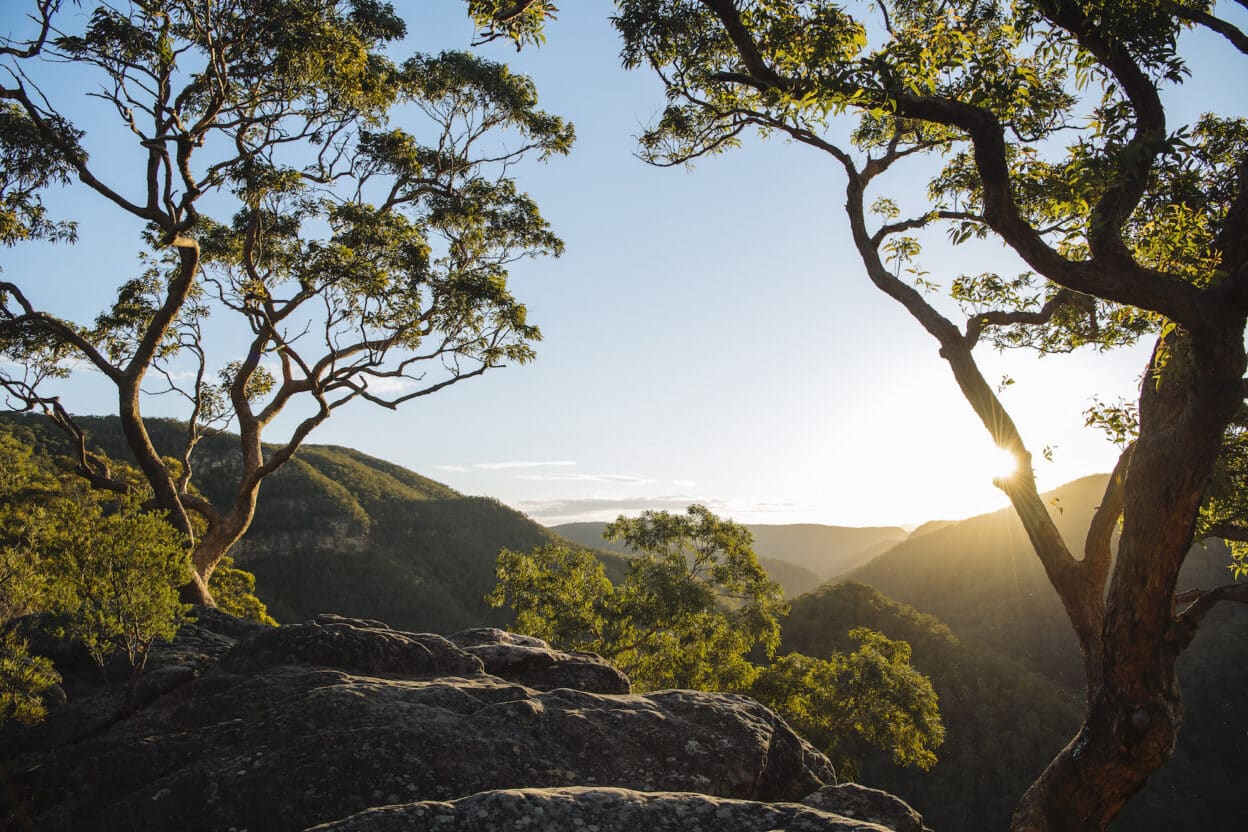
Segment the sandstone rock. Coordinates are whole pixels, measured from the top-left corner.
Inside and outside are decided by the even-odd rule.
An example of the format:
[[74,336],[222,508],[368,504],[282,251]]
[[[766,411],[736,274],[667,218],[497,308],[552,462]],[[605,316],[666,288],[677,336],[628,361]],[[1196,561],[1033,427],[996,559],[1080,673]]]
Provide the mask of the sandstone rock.
[[[499,789],[583,786],[703,793],[712,797],[762,801],[796,801],[835,779],[831,764],[770,711],[745,697],[685,691],[620,696],[565,688],[541,691],[488,674],[471,648],[483,648],[498,671],[530,667],[534,652],[550,649],[503,635],[460,638],[463,648],[437,635],[402,633],[375,622],[328,618],[280,628],[257,628],[208,615],[151,658],[156,684],[143,707],[119,706],[106,689],[53,713],[39,741],[0,745],[0,829],[95,830],[291,830],[342,818],[376,806],[450,800]],[[72,719],[93,702],[112,714],[83,728]],[[568,661],[600,662],[568,654]]]
[[491,791],[449,802],[425,802],[374,809],[313,828],[319,832],[411,832],[415,830],[437,830],[441,832],[495,832],[499,830],[530,830],[534,832],[773,832],[888,832],[886,827],[796,804],[768,804],[685,793],[649,793],[607,788],[566,788]]
[[921,817],[911,806],[892,794],[853,783],[825,786],[803,799],[802,804],[832,813],[881,825],[897,832],[930,832],[924,825]]
[[627,676],[596,654],[578,651],[568,653],[552,649],[546,642],[533,637],[509,633],[495,628],[478,628],[459,632],[449,637],[449,641],[482,660],[486,673],[539,690],[547,691],[563,687],[606,694],[627,694],[631,692],[631,684]]

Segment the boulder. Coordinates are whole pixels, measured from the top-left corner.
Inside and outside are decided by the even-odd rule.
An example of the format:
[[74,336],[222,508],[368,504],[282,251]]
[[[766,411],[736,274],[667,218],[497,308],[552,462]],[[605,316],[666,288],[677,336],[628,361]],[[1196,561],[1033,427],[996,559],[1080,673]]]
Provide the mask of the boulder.
[[858,819],[883,826],[896,832],[931,832],[924,826],[921,816],[908,804],[892,794],[853,783],[826,785],[802,800],[802,804],[850,818]]
[[495,628],[478,628],[459,632],[449,637],[450,641],[481,660],[486,673],[542,691],[565,688],[608,694],[627,694],[631,692],[631,683],[627,676],[596,654],[581,651],[565,652],[554,650],[546,642],[533,637],[509,633]]
[[[0,738],[0,830],[298,830],[385,805],[451,801],[498,790],[614,787],[639,792],[697,792],[699,808],[729,799],[760,802],[797,801],[835,780],[831,764],[772,712],[745,696],[669,690],[645,695],[600,692],[621,682],[597,656],[560,653],[535,640],[482,630],[450,637],[405,633],[376,622],[330,617],[278,628],[254,627],[214,612],[204,616],[152,656],[137,699],[106,688],[54,711],[41,728]],[[620,810],[652,811],[648,797],[620,798]],[[549,686],[584,679],[591,690]],[[89,725],[74,721],[92,713]]]
[[499,830],[530,830],[534,832],[725,832],[888,832],[886,827],[838,815],[802,805],[788,803],[770,804],[686,793],[647,793],[611,788],[564,788],[491,791],[448,802],[425,802],[377,808],[313,828],[319,832],[411,832],[415,830],[437,830],[441,832],[495,832]]

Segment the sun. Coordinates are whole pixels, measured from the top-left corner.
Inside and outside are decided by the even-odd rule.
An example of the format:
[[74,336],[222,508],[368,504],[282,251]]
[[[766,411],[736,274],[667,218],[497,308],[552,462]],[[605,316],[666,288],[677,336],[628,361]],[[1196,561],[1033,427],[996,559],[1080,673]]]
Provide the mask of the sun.
[[1007,480],[1017,474],[1020,468],[1018,456],[1013,452],[1001,447],[995,447],[992,451],[988,463],[989,471],[994,481]]

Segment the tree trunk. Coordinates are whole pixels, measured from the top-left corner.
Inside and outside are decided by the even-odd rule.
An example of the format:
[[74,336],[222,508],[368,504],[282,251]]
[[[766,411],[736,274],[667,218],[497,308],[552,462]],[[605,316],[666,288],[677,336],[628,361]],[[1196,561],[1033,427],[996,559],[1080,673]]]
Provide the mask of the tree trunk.
[[1180,692],[1173,668],[1178,648],[1162,647],[1153,666],[1139,669],[1141,676],[1158,680],[1154,695],[1145,703],[1125,696],[1102,681],[1089,685],[1089,702],[1084,722],[1076,736],[1055,758],[1022,797],[1011,822],[1011,832],[1089,832],[1105,830],[1129,799],[1145,786],[1149,775],[1171,758],[1183,716]]
[[1141,390],[1139,432],[1126,477],[1122,535],[1107,594],[1103,627],[1090,638],[1080,637],[1087,676],[1087,705],[1081,730],[1023,796],[1011,823],[1012,832],[1098,832],[1105,829],[1125,804],[1172,755],[1184,715],[1175,668],[1178,656],[1190,637],[1178,631],[1174,598],[1178,574],[1192,544],[1198,511],[1227,426],[1241,403],[1240,383],[1245,367],[1241,324],[1234,325],[1225,339],[1197,340],[1182,332],[1160,340]]

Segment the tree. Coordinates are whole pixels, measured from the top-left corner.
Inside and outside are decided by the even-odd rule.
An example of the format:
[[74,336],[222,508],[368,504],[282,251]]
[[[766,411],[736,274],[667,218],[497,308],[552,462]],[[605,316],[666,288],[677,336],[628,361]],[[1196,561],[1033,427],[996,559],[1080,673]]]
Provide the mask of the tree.
[[[608,539],[623,541],[636,551],[622,583],[613,586],[593,552],[554,545],[539,547],[528,555],[503,549],[498,560],[498,584],[487,599],[495,606],[510,605],[515,615],[514,628],[564,649],[597,652],[624,670],[638,689],[687,688],[748,694],[778,711],[805,737],[826,750],[843,774],[854,771],[862,744],[885,750],[897,764],[930,768],[944,735],[935,694],[928,679],[909,666],[910,645],[862,628],[850,633],[861,645],[853,654],[832,652],[826,661],[792,653],[775,658],[780,636],[779,617],[788,612],[779,585],[767,578],[752,549],[752,535],[746,527],[717,517],[703,506],[692,505],[684,515],[648,511],[636,518],[620,517],[603,532]],[[760,667],[752,659],[761,657],[770,662]]]
[[942,744],[945,733],[932,683],[910,665],[911,650],[908,642],[891,639],[866,627],[856,627],[848,633],[860,646],[851,653],[832,652],[828,660],[791,652],[764,667],[751,687],[751,695],[783,714],[792,727],[830,756],[842,779],[857,780],[861,744],[886,750],[895,765],[930,769],[937,761],[934,749]]
[[47,593],[40,555],[35,540],[44,522],[43,504],[56,492],[56,482],[52,475],[33,462],[31,449],[0,431],[0,458],[6,461],[0,469],[0,726],[11,719],[26,723],[38,722],[46,714],[42,694],[61,681],[47,658],[30,655],[27,642],[9,627],[11,620],[39,609]]
[[[138,0],[123,6],[95,5],[81,34],[63,34],[60,0],[35,0],[30,38],[0,42],[0,60],[8,80],[0,91],[0,235],[5,243],[74,239],[73,221],[52,218],[41,194],[52,185],[68,185],[145,227],[140,251],[145,267],[121,280],[113,303],[89,323],[72,322],[41,303],[34,274],[0,280],[0,387],[15,410],[42,410],[76,440],[79,472],[99,490],[131,491],[99,455],[49,384],[83,362],[114,385],[126,441],[159,509],[189,542],[194,578],[186,598],[211,604],[208,582],[217,564],[249,528],[262,481],[287,461],[313,429],[351,401],[393,408],[506,364],[528,362],[540,333],[507,287],[508,266],[519,259],[562,252],[562,244],[508,174],[519,160],[568,152],[574,132],[565,122],[538,109],[533,84],[502,65],[457,51],[394,62],[383,51],[405,33],[390,4],[356,0]],[[238,430],[239,456],[232,495],[216,505],[194,490],[194,448],[205,434],[226,426]],[[91,159],[85,148],[108,130],[105,117],[77,115],[81,102],[57,101],[39,82],[50,65],[68,63],[111,115],[115,138],[130,142],[131,158]],[[187,429],[173,465],[163,458],[144,426],[143,402],[162,393],[185,402]],[[288,438],[270,447],[262,443],[263,431],[285,412],[297,414]],[[398,108],[421,119],[410,133],[390,120]],[[242,338],[215,338],[223,316]]]
[[621,540],[640,554],[630,560],[624,582],[613,587],[592,553],[555,546],[540,547],[529,555],[503,550],[498,561],[498,585],[488,600],[497,607],[508,603],[516,614],[516,627],[565,648],[593,650],[620,666],[641,689],[677,687],[711,690],[739,690],[748,687],[756,670],[747,657],[756,648],[771,657],[779,641],[778,617],[787,609],[779,585],[769,579],[751,549],[751,534],[744,526],[718,518],[703,506],[692,505],[684,515],[649,511],[636,518],[620,517],[603,532],[608,539]]
[[[1230,111],[1230,98],[1206,102],[1224,109],[1179,128],[1168,127],[1162,89],[1181,83],[1188,71],[1178,47],[1184,28],[1205,27],[1248,55],[1248,36],[1206,2],[1026,0],[1010,4],[969,0],[880,0],[851,12],[823,0],[620,0],[617,21],[627,65],[649,64],[664,80],[671,104],[641,142],[643,156],[658,165],[680,164],[730,148],[752,129],[802,143],[845,171],[847,222],[870,281],[905,308],[936,341],[962,393],[994,441],[1020,459],[1020,472],[998,482],[1018,513],[1079,638],[1087,683],[1085,719],[1078,733],[1023,796],[1011,824],[1015,830],[1102,830],[1172,752],[1183,715],[1174,664],[1210,607],[1222,600],[1248,601],[1245,583],[1175,595],[1177,573],[1194,540],[1210,534],[1237,541],[1248,539],[1242,500],[1245,328],[1248,311],[1248,122]],[[1125,444],[1079,557],[1064,543],[1036,489],[1028,446],[977,365],[974,350],[980,343],[1053,352],[1113,348],[1142,338],[1154,340],[1137,401],[1092,409],[1088,423],[1118,430]],[[996,238],[1017,253],[1028,271],[1015,275],[957,275],[948,291],[966,317],[960,327],[931,295],[937,284],[918,262],[922,247],[942,227],[954,245],[976,238]],[[930,205],[907,217],[894,199],[869,194],[888,174],[913,177],[926,159]],[[849,144],[835,131],[840,115],[857,118]],[[1111,541],[1122,521],[1116,557]]]

